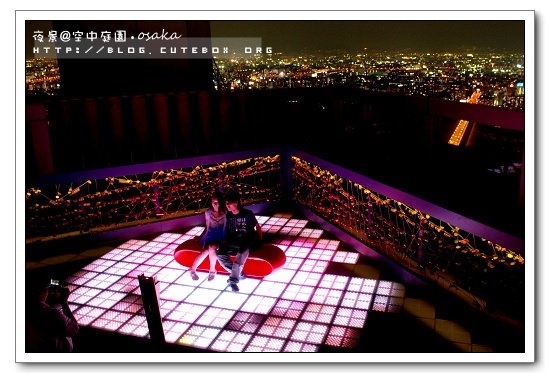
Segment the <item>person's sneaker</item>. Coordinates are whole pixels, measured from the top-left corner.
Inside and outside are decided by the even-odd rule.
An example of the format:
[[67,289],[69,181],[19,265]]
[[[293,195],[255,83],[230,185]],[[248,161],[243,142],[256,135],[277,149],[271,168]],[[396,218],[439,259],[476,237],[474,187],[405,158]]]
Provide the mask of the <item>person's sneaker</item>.
[[215,277],[216,276],[216,272],[210,272],[207,279],[208,281],[212,281]]
[[239,288],[236,283],[230,283],[230,286],[233,292],[238,292],[239,290]]
[[196,273],[196,272],[192,270],[190,271],[191,277],[194,280],[198,280],[199,278],[199,277]]
[[240,277],[240,281],[241,280],[247,279],[247,275],[243,273],[241,273]]

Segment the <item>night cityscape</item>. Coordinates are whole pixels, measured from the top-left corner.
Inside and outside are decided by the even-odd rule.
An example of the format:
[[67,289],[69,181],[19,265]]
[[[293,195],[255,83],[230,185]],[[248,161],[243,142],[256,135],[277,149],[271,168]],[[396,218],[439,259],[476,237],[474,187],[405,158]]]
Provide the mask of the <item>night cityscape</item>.
[[[80,325],[74,354],[111,352],[189,354],[239,352],[322,354],[432,353],[493,355],[526,353],[526,265],[530,260],[526,215],[526,142],[529,78],[525,20],[385,21],[378,20],[266,21],[109,21],[87,20],[30,21],[26,25],[25,96],[25,277],[46,273],[66,283],[71,293],[67,303]],[[265,242],[280,249],[283,255],[265,276],[241,280],[241,291],[229,290],[222,274],[214,282],[192,279],[179,251],[201,237],[212,191],[234,190],[257,217]],[[40,57],[37,36],[53,36],[55,31],[72,31],[67,44],[75,44],[74,36],[91,36],[92,32],[123,30],[130,43],[163,30],[164,35],[214,39],[260,37],[262,54],[247,51],[204,58],[115,57]],[[141,278],[148,273],[159,280],[152,314]],[[93,41],[79,51],[103,50]]]
[[266,89],[328,87],[344,87],[360,89],[371,92],[384,92],[412,96],[436,97],[457,102],[466,102],[473,92],[479,89],[482,95],[478,103],[488,105],[517,109],[522,109],[524,104],[524,59],[522,54],[492,54],[452,53],[434,54],[388,52],[375,54],[353,54],[346,53],[323,56],[285,56],[278,54],[267,56],[259,56],[253,59],[225,59],[216,61],[220,75],[218,88],[226,86],[232,89]]
[[[524,54],[504,53],[410,53],[388,52],[375,54],[353,54],[345,53],[325,55],[314,55],[286,56],[281,53],[256,55],[252,58],[223,58],[215,59],[214,76],[214,90],[307,88],[318,87],[342,87],[360,89],[371,92],[393,93],[411,96],[438,97],[442,99],[460,102],[466,102],[476,90],[481,91],[480,104],[513,109],[524,109]],[[33,59],[27,61],[27,95],[55,95],[59,93],[61,85],[56,60]]]

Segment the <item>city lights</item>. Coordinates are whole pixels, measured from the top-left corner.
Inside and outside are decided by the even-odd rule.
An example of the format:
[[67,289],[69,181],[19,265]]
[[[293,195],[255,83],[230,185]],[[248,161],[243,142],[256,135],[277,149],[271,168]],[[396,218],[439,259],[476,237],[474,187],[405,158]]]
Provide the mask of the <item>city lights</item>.
[[[390,54],[356,54],[345,52],[322,55],[301,55],[295,56],[274,52],[273,53],[255,54],[250,58],[215,58],[213,67],[217,69],[227,88],[232,90],[251,89],[305,88],[343,86],[351,88],[359,88],[370,92],[397,93],[407,95],[428,96],[437,97],[453,101],[461,101],[469,98],[472,86],[480,88],[485,96],[478,98],[477,103],[515,109],[523,109],[524,101],[523,81],[525,75],[522,54],[497,55],[492,54],[450,53],[406,53],[394,52]],[[27,60],[26,71],[27,95],[58,95],[61,86],[59,71],[56,60],[33,59]],[[213,88],[220,91],[223,87],[217,84]]]

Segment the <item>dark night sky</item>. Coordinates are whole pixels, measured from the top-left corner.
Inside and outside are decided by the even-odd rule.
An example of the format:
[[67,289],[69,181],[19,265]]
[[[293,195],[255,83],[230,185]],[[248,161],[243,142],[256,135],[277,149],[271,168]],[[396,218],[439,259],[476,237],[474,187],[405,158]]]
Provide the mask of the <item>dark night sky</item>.
[[417,20],[402,20],[398,21],[368,20],[355,21],[351,20],[337,21],[292,21],[288,20],[270,21],[211,21],[211,32],[213,37],[261,37],[263,46],[271,46],[275,52],[290,53],[304,52],[310,50],[332,50],[337,49],[355,51],[366,48],[370,51],[410,49],[416,51],[453,51],[474,48],[504,49],[520,52],[524,51],[524,20],[502,20],[431,20],[427,21]]

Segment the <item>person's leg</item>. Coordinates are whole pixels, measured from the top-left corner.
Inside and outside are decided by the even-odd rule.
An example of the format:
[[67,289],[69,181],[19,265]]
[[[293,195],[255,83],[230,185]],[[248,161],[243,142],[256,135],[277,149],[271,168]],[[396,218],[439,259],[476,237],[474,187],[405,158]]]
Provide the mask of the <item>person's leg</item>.
[[233,263],[230,258],[228,246],[220,246],[216,253],[217,258],[220,264],[227,272],[231,273],[232,269]]
[[216,251],[218,247],[218,246],[214,244],[210,244],[208,248],[209,262],[210,266],[209,267],[209,274],[208,279],[209,281],[213,280],[216,274],[216,264],[218,260],[217,254]]
[[242,272],[245,263],[249,255],[250,251],[248,247],[241,247],[237,253],[235,261],[232,266],[231,273],[229,280],[231,284],[235,283],[235,284],[239,282]]
[[190,272],[193,280],[198,280],[199,278],[197,274],[196,275],[196,271],[198,267],[204,260],[208,254],[208,250],[202,252],[198,255],[196,256],[191,268]]

